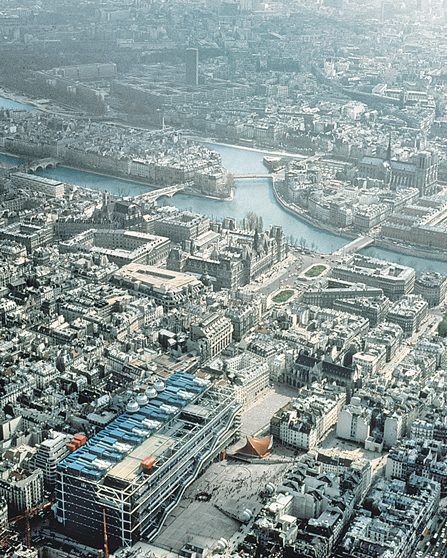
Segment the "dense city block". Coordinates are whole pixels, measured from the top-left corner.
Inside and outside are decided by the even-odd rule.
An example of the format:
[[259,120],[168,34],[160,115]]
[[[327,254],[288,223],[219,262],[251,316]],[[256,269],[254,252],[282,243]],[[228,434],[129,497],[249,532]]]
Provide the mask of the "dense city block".
[[441,0],[79,0],[0,0],[0,558],[445,558],[447,554],[447,1]]

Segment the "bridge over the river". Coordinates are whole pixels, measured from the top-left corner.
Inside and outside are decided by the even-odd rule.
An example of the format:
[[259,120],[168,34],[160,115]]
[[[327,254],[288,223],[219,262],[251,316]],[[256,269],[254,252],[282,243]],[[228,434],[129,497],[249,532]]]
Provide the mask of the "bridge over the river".
[[185,190],[185,184],[176,185],[160,188],[143,193],[133,197],[134,201],[139,201],[147,203],[154,203],[158,199],[162,197],[173,197],[177,193]]
[[233,174],[234,179],[259,179],[272,178],[272,174],[270,173],[249,173],[247,174]]
[[33,161],[26,163],[26,170],[29,172],[35,172],[38,170],[43,170],[56,167],[62,163],[54,158],[46,158],[42,159]]
[[338,256],[343,256],[348,254],[357,252],[369,246],[373,245],[375,241],[372,237],[366,235],[357,238],[351,241],[332,254]]

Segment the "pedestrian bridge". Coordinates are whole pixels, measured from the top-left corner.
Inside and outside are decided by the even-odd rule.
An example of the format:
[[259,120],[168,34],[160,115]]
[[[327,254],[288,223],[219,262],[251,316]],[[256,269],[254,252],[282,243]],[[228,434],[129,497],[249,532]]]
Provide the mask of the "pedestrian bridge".
[[357,238],[351,241],[332,254],[335,256],[343,256],[348,254],[357,252],[369,246],[373,245],[375,241],[372,237],[366,235]]
[[50,168],[54,168],[61,164],[61,162],[54,158],[47,158],[39,160],[33,161],[26,164],[27,172],[35,172],[39,170],[45,170]]

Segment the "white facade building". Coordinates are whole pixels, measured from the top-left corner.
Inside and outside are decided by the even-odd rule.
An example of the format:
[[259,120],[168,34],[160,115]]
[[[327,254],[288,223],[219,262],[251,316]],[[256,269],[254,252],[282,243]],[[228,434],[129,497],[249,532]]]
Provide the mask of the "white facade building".
[[233,383],[236,401],[246,407],[258,399],[261,394],[269,387],[270,381],[270,372],[269,365],[266,359],[257,356],[250,353],[244,353],[226,360],[227,371],[227,375]]
[[68,455],[69,451],[66,446],[66,443],[72,438],[60,432],[50,431],[49,437],[38,445],[36,453],[34,457],[34,465],[43,471],[44,481],[47,486],[54,487],[57,475],[57,465],[62,459]]
[[361,400],[357,397],[352,397],[350,404],[345,407],[340,413],[337,423],[337,430],[336,428],[337,437],[364,444],[365,440],[370,436],[371,410],[361,405]]
[[271,433],[284,444],[299,449],[313,449],[337,421],[339,414],[346,400],[346,395],[343,389],[334,385],[326,385],[314,384],[309,387],[302,388],[298,397],[277,412],[271,420]]

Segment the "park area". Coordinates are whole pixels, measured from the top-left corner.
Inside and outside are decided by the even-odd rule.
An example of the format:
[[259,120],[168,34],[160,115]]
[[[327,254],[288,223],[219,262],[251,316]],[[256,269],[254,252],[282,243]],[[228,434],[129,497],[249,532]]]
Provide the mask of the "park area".
[[290,289],[286,289],[279,292],[271,298],[273,302],[278,304],[287,302],[295,293],[295,291]]
[[326,271],[327,267],[326,265],[318,264],[319,265],[314,265],[307,270],[305,271],[304,275],[307,277],[312,278],[320,276],[322,273]]

